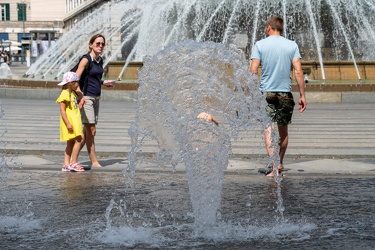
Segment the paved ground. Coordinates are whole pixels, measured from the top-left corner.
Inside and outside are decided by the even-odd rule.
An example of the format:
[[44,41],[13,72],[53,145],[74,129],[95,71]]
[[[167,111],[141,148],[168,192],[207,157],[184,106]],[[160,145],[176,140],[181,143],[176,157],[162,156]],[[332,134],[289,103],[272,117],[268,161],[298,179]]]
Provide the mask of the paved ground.
[[[341,96],[341,102],[327,103],[309,103],[308,109],[302,114],[295,112],[293,123],[290,127],[290,141],[285,164],[288,173],[352,173],[375,174],[375,110],[372,103],[366,103],[368,98],[372,99],[373,94],[369,93],[361,99],[362,93],[349,93],[347,98],[350,103],[345,103]],[[4,116],[0,120],[0,141],[4,150],[7,154],[5,158],[8,165],[25,169],[60,169],[65,144],[59,141],[59,110],[54,101],[60,89],[1,89],[0,101]],[[130,142],[127,131],[134,119],[136,108],[136,94],[131,91],[104,91],[96,140],[97,146],[97,152],[104,168],[91,170],[95,171],[117,171],[126,167],[127,163],[127,153],[130,149]],[[268,163],[263,146],[261,128],[255,127],[242,135],[240,141],[233,141],[233,154],[228,171],[247,171],[255,174],[257,169]],[[27,69],[25,64],[19,63],[11,66],[13,78],[21,77]],[[147,142],[142,152],[153,153],[157,151],[156,142]],[[143,169],[156,170],[156,165],[149,160],[142,165]],[[84,166],[89,166],[88,155],[84,151],[79,158]],[[179,166],[177,170],[183,170],[183,166]],[[328,96],[331,101],[333,96]],[[118,100],[113,102],[107,100]]]
[[[303,114],[295,112],[293,123],[290,127],[290,142],[285,163],[287,170],[286,174],[321,173],[350,173],[375,174],[375,158],[374,154],[375,144],[375,110],[371,104],[317,104],[311,103]],[[52,100],[34,100],[1,98],[1,106],[4,115],[0,121],[2,148],[9,154],[5,157],[9,166],[19,167],[23,169],[31,168],[52,169],[60,170],[65,144],[59,141],[59,114],[58,105]],[[127,132],[130,125],[134,120],[136,108],[136,102],[132,101],[114,102],[103,101],[101,105],[100,118],[96,139],[98,155],[104,168],[92,170],[93,171],[116,171],[124,168],[127,164],[126,156],[130,149],[130,140]],[[242,134],[239,141],[233,141],[233,153],[228,170],[233,171],[246,171],[250,173],[257,173],[256,169],[264,166],[267,162],[263,145],[261,129],[255,126],[253,129]],[[143,152],[152,154],[158,150],[154,141],[146,143]],[[149,170],[155,170],[156,166],[151,160],[145,162],[142,167]],[[87,155],[84,151],[80,159],[84,166],[89,166]],[[177,170],[183,170],[183,166],[179,166]]]

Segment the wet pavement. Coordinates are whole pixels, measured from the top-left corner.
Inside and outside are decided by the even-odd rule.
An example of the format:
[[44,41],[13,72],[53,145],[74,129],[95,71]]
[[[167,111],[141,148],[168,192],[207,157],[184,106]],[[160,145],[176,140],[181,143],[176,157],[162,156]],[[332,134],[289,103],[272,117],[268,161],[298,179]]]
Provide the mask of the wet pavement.
[[185,174],[168,172],[146,172],[137,174],[132,189],[128,186],[123,175],[119,172],[105,172],[89,171],[85,173],[67,173],[50,169],[44,170],[22,169],[7,174],[6,181],[1,182],[0,231],[0,249],[256,249],[373,249],[375,241],[375,218],[374,193],[375,183],[373,177],[360,175],[314,174],[284,177],[279,185],[270,178],[233,172],[226,175],[222,190],[222,199],[217,224],[205,227],[195,226],[189,199],[189,190]]

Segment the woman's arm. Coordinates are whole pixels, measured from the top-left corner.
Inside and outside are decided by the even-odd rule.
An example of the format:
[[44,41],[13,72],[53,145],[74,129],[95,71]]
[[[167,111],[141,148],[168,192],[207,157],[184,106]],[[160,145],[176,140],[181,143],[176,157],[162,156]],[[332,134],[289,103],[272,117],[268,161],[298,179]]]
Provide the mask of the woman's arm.
[[[80,62],[76,71],[76,73],[80,78],[88,65],[88,63],[89,63],[87,58],[83,57]],[[76,92],[78,96],[79,104],[78,103],[79,108],[82,108],[86,101],[84,97],[83,91],[79,88],[81,87],[79,85],[76,91]]]

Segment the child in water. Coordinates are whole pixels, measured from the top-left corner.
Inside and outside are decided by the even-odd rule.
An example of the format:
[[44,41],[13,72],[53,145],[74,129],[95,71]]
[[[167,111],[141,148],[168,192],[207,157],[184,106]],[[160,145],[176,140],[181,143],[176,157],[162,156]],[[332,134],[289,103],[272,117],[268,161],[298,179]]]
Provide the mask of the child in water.
[[64,154],[64,164],[62,170],[64,172],[72,171],[79,172],[85,171],[83,167],[78,163],[78,157],[81,146],[82,139],[83,133],[81,117],[80,110],[78,106],[77,95],[75,91],[78,87],[78,83],[79,79],[78,75],[74,72],[68,72],[63,75],[63,81],[57,85],[62,86],[62,90],[56,102],[60,104],[60,141],[66,141],[67,143],[66,148]]

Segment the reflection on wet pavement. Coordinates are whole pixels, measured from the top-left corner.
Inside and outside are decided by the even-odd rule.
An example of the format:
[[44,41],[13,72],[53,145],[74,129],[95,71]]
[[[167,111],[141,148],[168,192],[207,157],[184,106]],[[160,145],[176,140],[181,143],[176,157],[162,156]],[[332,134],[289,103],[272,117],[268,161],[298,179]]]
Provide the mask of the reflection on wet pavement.
[[184,174],[159,172],[138,173],[135,180],[135,187],[132,189],[127,186],[121,173],[107,172],[64,173],[57,171],[12,171],[1,184],[0,229],[0,249],[47,249],[52,245],[57,248],[104,249],[131,247],[135,249],[175,248],[224,249],[229,247],[236,249],[264,248],[297,249],[371,249],[375,241],[375,207],[374,202],[375,178],[362,175],[336,175],[322,174],[303,176],[286,176],[281,182],[281,192],[285,209],[282,220],[275,211],[277,206],[276,185],[274,179],[252,174],[231,173],[225,176],[221,209],[217,226],[209,228],[196,228],[191,213],[191,206],[187,183]]

